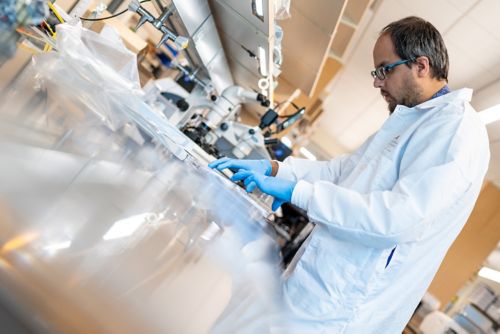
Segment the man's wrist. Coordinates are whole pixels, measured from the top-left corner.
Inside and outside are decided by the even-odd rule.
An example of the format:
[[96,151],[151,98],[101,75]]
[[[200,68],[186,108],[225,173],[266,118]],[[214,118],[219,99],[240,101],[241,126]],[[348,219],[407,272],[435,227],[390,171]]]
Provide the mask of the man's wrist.
[[270,160],[271,166],[271,172],[270,176],[276,176],[279,168],[279,165],[277,161],[275,160]]

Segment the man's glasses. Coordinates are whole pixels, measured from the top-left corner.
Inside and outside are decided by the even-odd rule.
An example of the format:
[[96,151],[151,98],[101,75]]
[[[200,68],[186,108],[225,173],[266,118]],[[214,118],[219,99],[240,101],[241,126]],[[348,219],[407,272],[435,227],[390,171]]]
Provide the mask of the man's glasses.
[[413,59],[409,59],[405,60],[402,60],[389,64],[381,66],[372,71],[371,70],[371,74],[374,79],[377,78],[380,80],[384,80],[386,79],[386,75],[396,67],[402,64],[405,64],[409,62],[413,62],[415,60]]

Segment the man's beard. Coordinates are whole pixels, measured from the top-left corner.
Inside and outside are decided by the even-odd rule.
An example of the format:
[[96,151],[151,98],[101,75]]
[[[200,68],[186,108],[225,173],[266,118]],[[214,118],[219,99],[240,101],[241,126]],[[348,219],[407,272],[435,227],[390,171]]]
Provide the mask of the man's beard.
[[390,115],[393,113],[397,105],[402,105],[410,108],[415,106],[421,103],[422,90],[417,84],[414,78],[410,74],[404,82],[404,84],[401,88],[399,94],[401,97],[397,99],[391,96],[392,100],[388,104],[388,108]]

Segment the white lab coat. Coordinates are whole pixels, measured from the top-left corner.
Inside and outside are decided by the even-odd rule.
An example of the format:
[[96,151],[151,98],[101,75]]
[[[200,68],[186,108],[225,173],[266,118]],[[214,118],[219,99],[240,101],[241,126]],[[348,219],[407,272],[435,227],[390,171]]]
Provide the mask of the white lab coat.
[[[398,106],[379,131],[373,135],[353,154],[321,163],[291,157],[279,165],[278,177],[298,181],[292,196],[292,203],[306,210],[310,219],[318,224],[284,287],[284,297],[293,315],[294,330],[299,333],[401,333],[431,281],[448,249],[466,222],[477,198],[489,163],[489,147],[486,129],[469,103],[472,93],[471,89],[461,89],[427,101],[413,108]],[[388,256],[396,246],[392,259],[387,267]]]

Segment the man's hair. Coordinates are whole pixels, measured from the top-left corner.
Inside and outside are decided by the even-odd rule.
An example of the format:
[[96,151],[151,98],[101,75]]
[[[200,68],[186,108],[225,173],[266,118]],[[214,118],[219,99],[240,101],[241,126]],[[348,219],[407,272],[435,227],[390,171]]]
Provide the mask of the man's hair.
[[391,23],[382,29],[380,35],[387,34],[390,36],[395,47],[396,53],[401,59],[415,59],[420,56],[426,56],[429,60],[431,71],[431,77],[447,81],[449,65],[449,60],[447,50],[441,35],[437,29],[430,23],[418,17],[411,16]]

